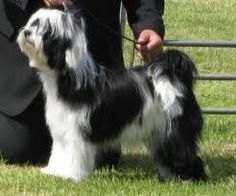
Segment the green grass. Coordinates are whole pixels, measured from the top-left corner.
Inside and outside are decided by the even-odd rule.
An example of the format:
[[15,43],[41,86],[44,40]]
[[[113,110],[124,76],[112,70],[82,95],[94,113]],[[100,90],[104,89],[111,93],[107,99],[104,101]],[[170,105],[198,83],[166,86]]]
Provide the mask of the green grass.
[[[236,115],[204,115],[204,128],[201,142],[200,143],[200,153],[205,162],[207,172],[210,178],[207,183],[182,182],[177,179],[165,182],[159,181],[156,177],[158,172],[149,158],[145,149],[141,146],[137,146],[131,149],[124,146],[122,150],[124,155],[117,170],[96,170],[91,177],[78,183],[54,177],[50,177],[43,175],[39,172],[40,167],[7,165],[0,161],[0,195],[176,195],[186,196],[197,195],[235,195],[236,191]],[[208,40],[236,40],[236,27],[235,23],[236,17],[235,12],[236,8],[236,4],[234,0],[166,0],[166,8],[164,17],[166,26],[166,39],[185,39]],[[191,56],[197,65],[199,72],[208,73],[236,73],[236,49],[196,48],[180,48]],[[236,82],[201,81],[197,81],[195,91],[198,99],[201,106],[223,107],[232,106],[236,107]],[[132,44],[125,42],[125,59],[127,66],[130,61],[129,57]],[[140,63],[140,61],[136,56],[135,63]],[[126,35],[131,36],[131,32],[128,30]]]

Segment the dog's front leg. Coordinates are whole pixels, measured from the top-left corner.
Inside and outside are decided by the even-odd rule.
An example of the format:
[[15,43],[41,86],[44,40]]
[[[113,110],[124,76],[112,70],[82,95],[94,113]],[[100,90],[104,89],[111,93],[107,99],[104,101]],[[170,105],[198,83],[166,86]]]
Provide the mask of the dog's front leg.
[[52,151],[48,166],[42,169],[42,172],[49,175],[53,175],[62,177],[68,179],[70,179],[78,181],[90,175],[90,174],[94,168],[95,162],[95,157],[96,147],[90,143],[81,138],[73,138],[72,140],[68,141],[61,142],[53,140],[53,144]]

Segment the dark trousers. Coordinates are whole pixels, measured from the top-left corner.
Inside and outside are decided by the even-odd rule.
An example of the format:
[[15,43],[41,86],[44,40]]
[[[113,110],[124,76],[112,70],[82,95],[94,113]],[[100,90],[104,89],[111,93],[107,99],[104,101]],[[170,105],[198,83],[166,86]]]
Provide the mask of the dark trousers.
[[[0,112],[0,156],[8,163],[15,163],[19,164],[23,163],[36,164],[43,164],[47,163],[50,155],[52,140],[48,129],[45,122],[44,107],[44,99],[42,94],[39,94],[32,103],[23,113],[19,115],[14,117],[10,117]],[[107,167],[117,166],[120,156],[120,147],[112,149],[101,149],[98,153],[96,159],[96,163],[97,167],[109,166]]]
[[47,162],[50,154],[52,140],[51,139],[50,134],[45,122],[44,111],[44,102],[43,95],[40,93],[31,104],[23,113],[19,115],[14,117],[10,117],[0,112],[0,155],[6,162],[11,163],[23,163],[38,164]]

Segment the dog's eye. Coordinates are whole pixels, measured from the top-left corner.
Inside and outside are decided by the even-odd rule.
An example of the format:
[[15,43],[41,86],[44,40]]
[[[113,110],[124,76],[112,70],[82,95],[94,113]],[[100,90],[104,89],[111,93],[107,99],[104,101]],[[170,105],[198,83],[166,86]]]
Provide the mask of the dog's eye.
[[30,26],[32,27],[37,26],[39,26],[39,19],[37,19],[33,21]]

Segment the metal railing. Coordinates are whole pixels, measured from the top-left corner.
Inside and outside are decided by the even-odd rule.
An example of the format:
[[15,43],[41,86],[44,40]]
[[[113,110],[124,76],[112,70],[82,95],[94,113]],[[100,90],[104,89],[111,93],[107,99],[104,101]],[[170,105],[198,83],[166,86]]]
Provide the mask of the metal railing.
[[[227,48],[236,48],[236,42],[224,41],[209,41],[191,40],[165,40],[164,43],[165,46],[184,47],[208,47]],[[210,74],[200,73],[198,77],[195,78],[198,80],[225,80],[229,81],[236,80],[236,74]],[[229,108],[202,108],[202,112],[208,114],[236,114],[236,108],[232,108],[228,107]]]
[[231,41],[210,41],[192,40],[165,40],[164,43],[165,46],[170,46],[187,47],[219,47],[217,48],[222,47],[232,48],[235,47],[236,49],[236,40],[235,42]]
[[[211,41],[191,40],[165,40],[164,42],[164,46],[179,47],[208,47],[227,48],[236,48],[236,41]],[[236,74],[213,74],[200,73],[198,77],[195,78],[198,80],[228,80],[226,81],[236,80]],[[236,114],[236,108],[233,108],[229,107],[227,108],[202,108],[202,112],[206,114]],[[122,29],[123,34],[125,30],[125,22],[126,14],[124,10],[125,10],[122,5],[120,14],[121,13],[120,17]],[[132,49],[131,58],[131,65],[133,65],[134,61],[134,49]]]

